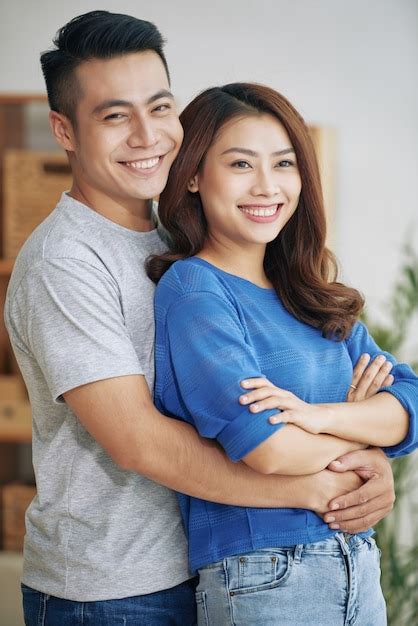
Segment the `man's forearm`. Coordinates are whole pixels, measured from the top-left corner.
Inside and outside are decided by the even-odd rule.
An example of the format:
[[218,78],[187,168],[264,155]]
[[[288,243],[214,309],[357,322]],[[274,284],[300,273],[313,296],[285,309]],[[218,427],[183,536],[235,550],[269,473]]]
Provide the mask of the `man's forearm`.
[[234,464],[216,442],[201,438],[194,428],[183,422],[164,417],[156,414],[154,425],[159,431],[145,447],[139,445],[137,454],[133,454],[129,463],[122,463],[125,467],[179,492],[214,502],[239,506],[278,508],[315,508],[316,499],[313,491],[315,480],[313,476],[266,476],[256,472],[241,462]]
[[[254,507],[292,507],[319,510],[324,508],[324,500],[339,496],[338,487],[331,482],[328,498],[324,497],[328,489],[327,474],[323,475],[324,481],[318,486],[319,500],[315,491],[319,480],[318,476],[264,476],[253,471],[243,463],[232,463],[215,442],[200,437],[195,429],[186,423],[163,416],[153,405],[144,378],[140,376],[126,376],[88,384],[65,393],[64,398],[85,428],[108,453],[117,464],[128,471],[134,471],[172,489],[215,502]],[[343,477],[341,492],[347,489]]]

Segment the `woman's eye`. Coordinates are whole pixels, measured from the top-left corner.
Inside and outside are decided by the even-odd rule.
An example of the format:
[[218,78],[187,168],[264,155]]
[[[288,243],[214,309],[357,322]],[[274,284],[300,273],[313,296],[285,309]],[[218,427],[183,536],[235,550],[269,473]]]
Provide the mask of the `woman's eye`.
[[290,167],[295,164],[294,163],[294,162],[290,160],[283,160],[278,163],[279,168],[280,167],[285,168]]
[[250,167],[249,163],[243,160],[239,160],[241,161],[236,161],[232,163],[232,167],[234,167],[240,169],[246,169]]

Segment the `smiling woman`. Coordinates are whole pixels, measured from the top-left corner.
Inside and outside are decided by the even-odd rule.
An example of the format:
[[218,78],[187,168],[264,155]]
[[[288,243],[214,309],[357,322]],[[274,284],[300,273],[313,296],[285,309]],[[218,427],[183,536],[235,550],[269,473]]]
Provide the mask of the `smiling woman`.
[[[261,270],[262,264],[254,262],[253,256],[264,255],[264,248],[255,244],[262,243],[266,244],[277,236],[296,210],[301,189],[301,182],[294,151],[286,131],[276,118],[268,115],[250,116],[231,121],[223,127],[217,139],[207,152],[204,165],[189,182],[189,191],[199,193],[208,225],[208,236],[203,257],[210,261],[219,246],[224,246],[226,238],[232,244],[246,246],[245,262],[248,268],[243,267],[240,259],[241,272]],[[253,275],[254,282],[264,282],[262,275]]]
[[[347,402],[354,366],[364,352],[378,365],[381,351],[357,319],[364,301],[357,291],[336,281],[336,261],[325,245],[325,219],[318,170],[309,131],[298,113],[282,95],[264,86],[238,83],[207,90],[190,103],[180,117],[186,135],[160,200],[159,216],[172,237],[172,251],[149,261],[149,274],[158,282],[155,304],[156,324],[156,406],[164,413],[178,416],[195,426],[201,435],[218,441],[233,461],[242,461],[261,474],[315,475],[341,454],[373,445],[385,447],[390,456],[405,454],[417,446],[418,379],[407,365],[397,364],[391,355],[383,355],[392,365],[394,384],[375,396],[356,403]],[[383,626],[386,622],[384,601],[379,582],[379,555],[370,530],[350,537],[340,532],[337,524],[329,527],[315,512],[295,508],[270,510],[229,507],[182,495],[178,496],[188,534],[190,567],[201,575],[197,593],[199,626],[250,626],[261,623],[279,626],[297,623],[331,626],[355,620],[364,625]]]

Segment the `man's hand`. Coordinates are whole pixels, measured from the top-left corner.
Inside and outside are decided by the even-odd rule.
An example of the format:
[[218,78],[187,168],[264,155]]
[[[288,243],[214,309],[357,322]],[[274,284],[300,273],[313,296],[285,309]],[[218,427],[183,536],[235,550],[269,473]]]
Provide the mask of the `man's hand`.
[[342,472],[353,471],[366,482],[361,486],[350,493],[332,499],[329,504],[329,511],[322,517],[331,529],[339,529],[344,532],[354,533],[361,532],[366,530],[388,515],[392,509],[395,501],[395,495],[392,469],[388,460],[382,450],[378,448],[355,451],[347,454],[332,462],[328,468],[334,472]]
[[312,487],[310,490],[310,500],[308,508],[323,517],[327,513],[329,513],[330,498],[335,499],[355,492],[365,483],[355,471],[349,471],[338,473],[326,469],[310,476],[312,480]]

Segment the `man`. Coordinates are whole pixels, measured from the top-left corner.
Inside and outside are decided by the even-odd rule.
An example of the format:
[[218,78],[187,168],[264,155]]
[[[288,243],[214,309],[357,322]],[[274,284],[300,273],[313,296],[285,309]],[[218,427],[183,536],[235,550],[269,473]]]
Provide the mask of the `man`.
[[194,624],[194,586],[187,568],[187,548],[176,500],[169,488],[214,501],[259,507],[303,507],[326,513],[330,499],[341,509],[331,514],[346,532],[365,529],[389,511],[394,500],[391,473],[379,450],[348,455],[338,469],[354,469],[367,481],[363,486],[354,471],[340,474],[325,470],[312,477],[261,476],[241,464],[232,464],[215,443],[203,440],[185,423],[164,417],[153,406],[149,390],[153,387],[153,289],[143,270],[144,259],[164,248],[155,228],[148,201],[162,191],[182,138],[159,32],[152,24],[123,15],[95,11],[74,19],[59,31],[53,50],[41,56],[51,109],[50,124],[58,143],[67,151],[73,174],[74,186],[26,243],[17,260],[9,288],[5,314],[10,337],[29,391],[33,412],[33,457],[38,493],[28,512],[23,588],[26,624],[101,624]]

